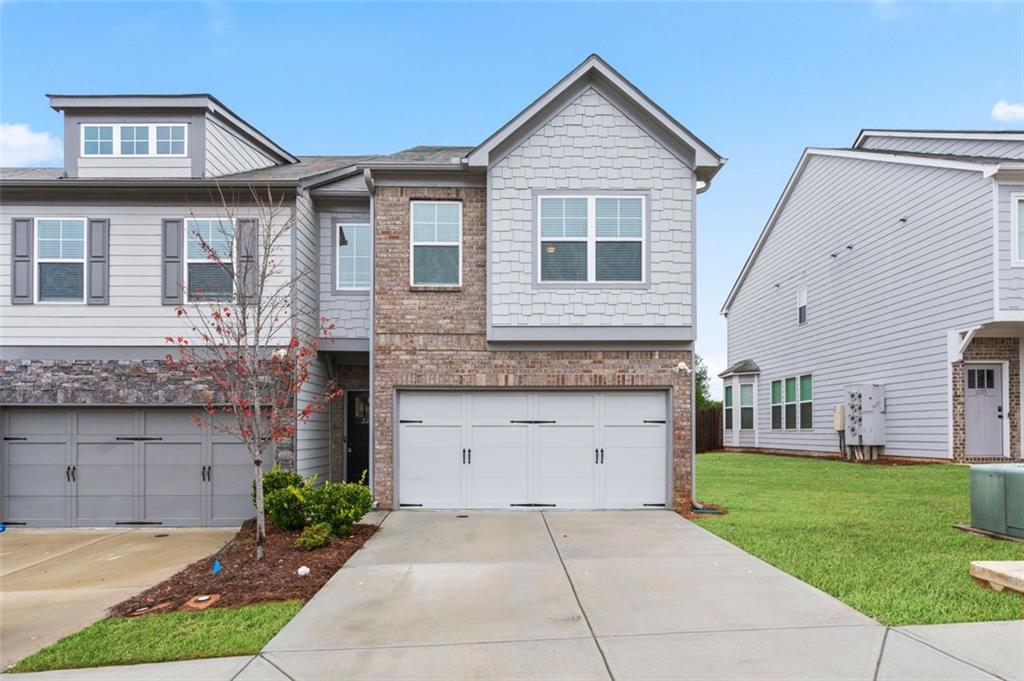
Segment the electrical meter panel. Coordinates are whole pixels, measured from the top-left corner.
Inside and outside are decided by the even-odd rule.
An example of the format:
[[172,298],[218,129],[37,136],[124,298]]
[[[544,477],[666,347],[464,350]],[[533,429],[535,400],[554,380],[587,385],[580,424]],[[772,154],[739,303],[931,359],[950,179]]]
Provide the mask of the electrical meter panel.
[[850,446],[878,446],[885,445],[885,390],[882,384],[858,384],[846,387],[846,443]]

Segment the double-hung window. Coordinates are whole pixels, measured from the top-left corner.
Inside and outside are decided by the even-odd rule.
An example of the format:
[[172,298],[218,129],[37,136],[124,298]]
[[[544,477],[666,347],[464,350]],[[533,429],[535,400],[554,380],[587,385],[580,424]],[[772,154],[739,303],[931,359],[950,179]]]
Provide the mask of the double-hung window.
[[771,381],[771,430],[781,430],[783,427],[783,382],[780,380]]
[[754,388],[753,384],[740,384],[740,425],[741,429],[754,429]]
[[812,381],[812,375],[803,375],[799,377],[800,423],[800,429],[813,429]]
[[594,284],[639,283],[645,281],[645,228],[645,196],[542,196],[538,198],[539,230],[539,283],[583,283]]
[[733,390],[732,386],[724,386],[724,393],[723,406],[724,426],[725,430],[733,430]]
[[86,125],[82,127],[82,152],[83,156],[108,156],[114,154],[114,126],[110,125]]
[[443,287],[461,287],[462,202],[442,201],[411,201],[410,277],[412,286]]
[[807,287],[801,287],[797,289],[796,297],[796,301],[798,321],[798,325],[804,325],[807,321]]
[[786,429],[797,429],[797,416],[798,412],[797,401],[797,380],[795,377],[785,378],[784,387],[784,391],[785,403],[784,407],[785,421],[784,425]]
[[336,287],[340,290],[368,290],[370,281],[371,239],[370,226],[366,224],[336,224],[338,241],[337,256],[337,278]]
[[231,219],[209,218],[185,220],[186,257],[186,290],[189,301],[226,301],[232,299],[234,292],[234,266],[235,224]]
[[37,302],[84,302],[85,288],[85,242],[86,220],[81,218],[41,218],[36,220],[36,252]]
[[1013,193],[1010,199],[1010,225],[1011,265],[1018,267],[1024,267],[1024,194],[1020,193]]
[[137,124],[81,125],[81,153],[83,157],[102,156],[131,157],[174,156],[182,157],[187,155],[187,124],[154,124],[141,123]]

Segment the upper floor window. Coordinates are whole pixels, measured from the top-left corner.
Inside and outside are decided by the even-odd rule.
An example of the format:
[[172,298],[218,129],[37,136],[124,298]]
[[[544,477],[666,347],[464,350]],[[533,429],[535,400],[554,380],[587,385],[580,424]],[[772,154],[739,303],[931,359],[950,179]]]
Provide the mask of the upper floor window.
[[803,286],[797,289],[796,297],[796,301],[798,321],[798,326],[807,322],[807,288]]
[[337,224],[338,238],[337,261],[337,277],[336,288],[344,290],[364,290],[369,288],[370,278],[371,250],[371,240],[370,225],[366,224],[349,225]]
[[109,125],[99,126],[91,126],[87,125],[82,128],[83,147],[82,152],[84,156],[103,155],[113,155],[114,151],[114,127]]
[[723,396],[723,408],[724,426],[725,430],[733,430],[733,386],[725,386]]
[[410,260],[411,284],[415,286],[461,286],[462,274],[461,265],[462,209],[461,202],[443,201],[411,201],[411,223]]
[[85,288],[85,218],[47,218],[36,220],[36,286],[38,302],[84,302]]
[[575,196],[541,196],[539,200],[539,282],[544,283],[639,283],[645,281],[645,232],[645,196]]
[[1024,194],[1013,194],[1011,202],[1011,251],[1013,264],[1020,266],[1024,266]]
[[149,156],[186,156],[187,124],[113,124],[111,125],[83,125],[81,129],[82,139],[82,156],[117,156],[126,157]]
[[185,275],[185,288],[188,301],[226,301],[232,299],[234,292],[234,267],[235,223],[230,219],[185,219],[186,260]]

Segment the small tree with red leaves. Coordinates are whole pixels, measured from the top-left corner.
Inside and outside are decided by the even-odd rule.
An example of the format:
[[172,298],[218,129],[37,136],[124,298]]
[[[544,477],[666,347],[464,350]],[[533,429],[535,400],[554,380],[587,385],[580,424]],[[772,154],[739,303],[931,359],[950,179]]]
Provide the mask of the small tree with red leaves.
[[[262,472],[268,453],[293,450],[296,427],[324,409],[343,392],[330,381],[318,395],[305,395],[301,406],[298,398],[316,360],[320,342],[335,326],[301,300],[314,299],[319,280],[315,267],[304,270],[289,256],[296,225],[295,213],[282,196],[250,187],[245,202],[220,192],[216,217],[196,217],[185,221],[186,283],[182,304],[174,308],[187,330],[165,338],[177,351],[166,356],[169,368],[191,376],[195,384],[209,387],[202,393],[203,411],[194,418],[198,424],[243,441],[252,458],[256,495],[256,557],[263,560],[266,532]],[[303,295],[304,290],[314,292],[312,297]]]

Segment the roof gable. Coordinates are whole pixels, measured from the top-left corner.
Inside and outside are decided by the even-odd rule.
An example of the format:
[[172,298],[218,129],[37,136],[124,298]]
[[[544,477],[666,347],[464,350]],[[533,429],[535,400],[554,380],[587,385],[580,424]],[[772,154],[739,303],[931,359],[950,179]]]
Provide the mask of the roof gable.
[[519,135],[540,125],[587,87],[594,87],[624,109],[628,108],[634,119],[643,118],[643,125],[661,136],[685,147],[699,179],[707,181],[719,170],[726,160],[662,109],[631,83],[595,54],[590,56],[572,71],[482,143],[467,154],[466,159],[469,166],[486,167],[492,164]]

